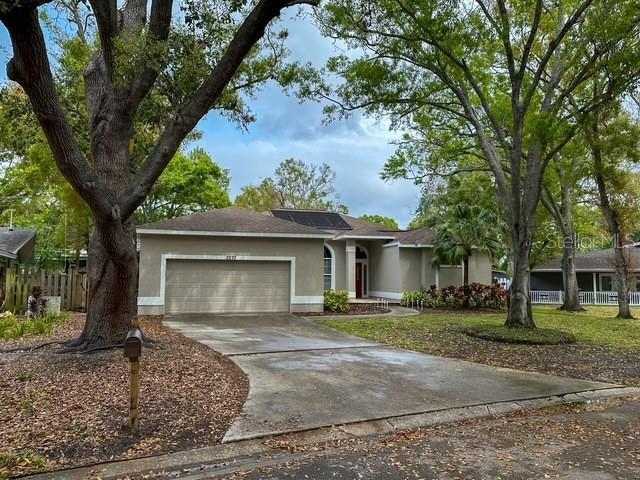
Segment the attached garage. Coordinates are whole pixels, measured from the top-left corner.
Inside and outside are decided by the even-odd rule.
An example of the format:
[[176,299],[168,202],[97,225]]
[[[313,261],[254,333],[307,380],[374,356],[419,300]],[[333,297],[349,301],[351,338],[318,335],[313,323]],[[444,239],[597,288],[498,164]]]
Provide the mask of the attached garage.
[[162,221],[138,228],[139,263],[138,312],[143,315],[204,313],[223,314],[274,312],[322,312],[324,296],[324,243],[332,234],[269,215],[232,207]]
[[238,313],[265,312],[288,312],[290,308],[291,275],[291,262],[255,261],[189,260],[168,260],[166,270],[166,288],[165,309],[166,313]]

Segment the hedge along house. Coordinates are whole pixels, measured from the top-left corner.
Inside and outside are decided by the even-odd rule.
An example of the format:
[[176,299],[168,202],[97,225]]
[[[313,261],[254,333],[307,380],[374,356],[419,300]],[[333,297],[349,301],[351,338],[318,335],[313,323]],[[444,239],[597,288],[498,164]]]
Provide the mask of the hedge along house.
[[[433,267],[431,254],[433,234],[429,229],[406,231],[397,230],[338,213],[321,211],[280,209],[259,213],[240,208],[231,207],[164,221],[139,227],[137,231],[140,245],[139,310],[140,314],[287,312],[322,311],[325,289],[347,290],[351,298],[385,298],[399,301],[403,291],[439,286],[460,285],[463,277],[462,266]],[[474,252],[470,260],[470,281],[488,284],[491,280],[491,262],[486,253]]]

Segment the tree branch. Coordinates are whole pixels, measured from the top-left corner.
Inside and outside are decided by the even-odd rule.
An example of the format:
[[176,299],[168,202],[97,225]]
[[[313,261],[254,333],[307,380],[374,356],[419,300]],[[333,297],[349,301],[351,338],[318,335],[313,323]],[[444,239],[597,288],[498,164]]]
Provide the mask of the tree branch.
[[101,55],[110,81],[113,70],[113,38],[117,35],[118,29],[118,13],[116,0],[89,0],[93,11],[95,15],[100,39],[101,49]]
[[317,5],[319,0],[296,1],[276,0],[260,0],[238,29],[224,54],[203,84],[199,88],[193,96],[177,113],[164,130],[151,154],[134,179],[122,198],[120,208],[122,219],[131,215],[144,199],[156,180],[162,172],[177,150],[185,137],[197,124],[200,119],[211,109],[225,89],[246,56],[264,34],[267,26],[274,18],[278,17],[283,9],[292,5],[302,4]]
[[523,110],[527,111],[529,105],[534,96],[546,67],[565,37],[568,33],[580,19],[589,6],[593,3],[593,0],[584,0],[583,2],[570,18],[567,21],[560,30],[554,39],[552,40],[540,62],[525,96],[523,103]]
[[51,147],[55,162],[63,175],[86,202],[96,215],[110,215],[115,202],[107,193],[102,182],[88,163],[77,143],[59,102],[47,54],[44,36],[39,23],[37,9],[13,9],[11,13],[2,17],[2,21],[9,31],[14,51],[14,55],[7,67],[7,76],[21,85],[29,97],[34,111]]
[[[169,35],[173,4],[173,0],[153,0],[149,25],[150,39],[151,42],[161,42],[166,41]],[[140,103],[150,90],[155,82],[159,73],[156,69],[149,67],[139,74],[132,83],[130,98],[132,109],[135,112]]]

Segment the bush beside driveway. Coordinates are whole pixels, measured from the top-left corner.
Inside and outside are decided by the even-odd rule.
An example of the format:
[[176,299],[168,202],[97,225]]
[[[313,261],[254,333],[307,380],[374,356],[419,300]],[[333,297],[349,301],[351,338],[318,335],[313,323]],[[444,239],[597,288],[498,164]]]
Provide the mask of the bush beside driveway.
[[498,313],[478,313],[466,311],[447,311],[429,310],[418,316],[399,318],[390,317],[355,320],[324,320],[322,324],[347,333],[390,345],[430,354],[461,359],[490,365],[591,380],[639,386],[640,376],[640,320],[615,320],[615,309],[608,307],[589,307],[586,312],[576,313],[563,312],[551,307],[536,307],[533,311],[538,327],[559,330],[575,336],[577,343],[569,345],[528,345],[501,343],[468,336],[463,330],[480,326],[502,325],[506,314]]

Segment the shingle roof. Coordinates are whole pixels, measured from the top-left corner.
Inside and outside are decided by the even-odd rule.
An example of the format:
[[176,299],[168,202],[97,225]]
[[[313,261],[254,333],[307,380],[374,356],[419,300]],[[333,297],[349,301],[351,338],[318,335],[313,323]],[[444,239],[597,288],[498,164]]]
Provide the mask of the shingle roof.
[[277,218],[265,213],[258,213],[247,209],[236,207],[228,207],[194,214],[149,224],[138,227],[138,232],[165,230],[170,231],[218,232],[268,234],[299,235],[312,235],[321,236],[327,233],[320,230]]
[[348,231],[335,231],[335,235],[356,236],[388,237],[391,239],[395,238],[396,231],[383,224],[379,224],[364,220],[344,214],[339,215],[350,225],[352,229]]
[[435,238],[435,234],[433,230],[429,228],[425,227],[420,229],[405,231],[396,233],[396,237],[399,242],[403,244],[431,245]]
[[[268,213],[260,213],[237,207],[228,207],[143,225],[137,229],[140,234],[178,231],[195,232],[265,234],[292,235],[312,235],[320,237],[325,236],[329,238],[333,236],[385,238],[411,244],[429,244],[433,238],[433,232],[426,228],[408,231],[390,229],[388,226],[367,221],[344,214],[338,214],[348,225],[350,229],[321,229],[301,224],[291,220],[285,220]],[[279,213],[287,209],[278,209]]]
[[17,258],[21,250],[30,240],[34,239],[36,234],[35,230],[23,229],[18,230],[5,228],[0,227],[0,256],[2,256],[13,259]]
[[[612,248],[601,250],[577,254],[575,260],[577,270],[585,271],[598,270],[614,270],[614,252]],[[624,247],[628,262],[632,270],[636,270],[640,269],[640,244],[629,245]],[[550,270],[556,270],[561,271],[561,258],[558,258],[535,267],[531,271]]]

